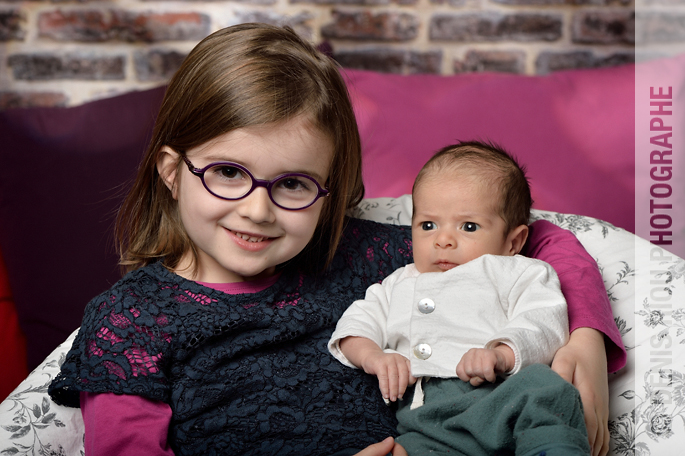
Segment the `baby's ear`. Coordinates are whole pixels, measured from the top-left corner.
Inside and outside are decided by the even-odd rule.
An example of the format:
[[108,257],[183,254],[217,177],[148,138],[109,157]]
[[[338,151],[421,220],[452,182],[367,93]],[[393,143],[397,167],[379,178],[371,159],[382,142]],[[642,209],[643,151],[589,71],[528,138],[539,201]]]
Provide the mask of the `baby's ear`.
[[157,170],[162,180],[172,193],[172,198],[177,199],[177,181],[176,183],[178,167],[179,154],[167,146],[163,146],[160,152],[157,162]]
[[511,230],[507,237],[507,246],[509,250],[510,255],[514,255],[519,253],[522,249],[528,237],[529,229],[527,225],[520,225]]

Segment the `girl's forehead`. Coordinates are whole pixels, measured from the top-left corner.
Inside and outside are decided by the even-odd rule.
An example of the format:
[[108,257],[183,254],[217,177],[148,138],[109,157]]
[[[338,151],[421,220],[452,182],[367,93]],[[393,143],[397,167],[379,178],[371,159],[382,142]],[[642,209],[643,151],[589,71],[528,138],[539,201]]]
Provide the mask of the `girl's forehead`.
[[333,142],[328,136],[313,126],[306,118],[297,117],[287,121],[269,124],[250,126],[236,129],[221,135],[189,151],[189,157],[197,157],[207,162],[222,161],[231,161],[239,163],[254,171],[258,170],[251,168],[261,168],[265,171],[277,169],[281,172],[302,172],[309,171],[309,174],[327,175],[329,166],[333,156]]

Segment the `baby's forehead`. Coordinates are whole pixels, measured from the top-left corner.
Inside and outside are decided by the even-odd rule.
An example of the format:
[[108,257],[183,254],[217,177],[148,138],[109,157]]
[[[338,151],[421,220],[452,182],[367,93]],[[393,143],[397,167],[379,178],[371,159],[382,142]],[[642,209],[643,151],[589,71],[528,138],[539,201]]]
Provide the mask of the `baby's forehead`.
[[[440,205],[440,212],[447,215],[451,212],[468,210],[473,212],[498,214],[501,203],[499,187],[493,180],[477,174],[461,174],[442,170],[431,175],[427,175],[415,186],[413,196],[415,209],[419,210],[423,209],[431,211],[436,211],[436,205]],[[456,188],[449,184],[457,184]]]
[[462,166],[452,165],[433,167],[424,171],[424,174],[415,186],[415,190],[419,189],[424,185],[428,183],[443,183],[447,182],[456,183],[463,186],[472,187],[474,191],[481,190],[488,192],[495,192],[492,196],[496,196],[496,190],[503,174],[495,170],[487,168],[480,168],[468,163]]

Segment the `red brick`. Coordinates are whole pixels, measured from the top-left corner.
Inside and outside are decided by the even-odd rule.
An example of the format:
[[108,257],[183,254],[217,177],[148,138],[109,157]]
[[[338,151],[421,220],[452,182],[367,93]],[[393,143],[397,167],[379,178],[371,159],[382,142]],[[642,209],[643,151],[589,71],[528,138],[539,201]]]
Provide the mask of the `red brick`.
[[0,11],[0,42],[5,41],[22,41],[27,33],[22,26],[22,22],[25,22],[20,10],[14,9],[12,10]]
[[319,5],[348,5],[363,6],[386,5],[394,4],[401,5],[416,5],[419,0],[290,0],[290,3],[295,4],[299,3]]
[[141,81],[166,81],[172,77],[187,55],[176,51],[166,51],[157,49],[157,50],[136,51],[134,58],[134,63],[137,79]]
[[322,36],[326,38],[361,40],[394,41],[407,41],[416,38],[420,21],[415,15],[405,13],[389,12],[374,13],[370,11],[347,11],[333,10],[333,23],[325,25],[321,30]]
[[210,31],[210,21],[207,15],[195,12],[175,13],[154,13],[150,12],[142,13],[119,10],[107,10],[86,9],[82,10],[63,11],[59,10],[41,13],[38,19],[39,36],[59,41],[95,42],[114,41],[141,42],[171,41],[197,41],[208,35]]
[[536,74],[546,74],[555,71],[574,69],[593,68],[615,66],[623,64],[634,63],[634,52],[616,53],[603,57],[596,56],[592,51],[582,51],[560,52],[545,51],[539,54],[536,63]]
[[311,27],[308,23],[313,17],[311,13],[305,12],[293,15],[284,15],[278,14],[272,11],[244,11],[236,13],[240,23],[253,22],[257,22],[270,24],[278,26],[290,26],[297,33],[301,36],[310,39],[313,35],[313,31]]
[[631,3],[631,0],[490,0],[494,2],[507,5],[519,6],[534,5],[544,6],[565,5],[599,5],[620,4],[627,5]]
[[586,44],[635,44],[635,11],[607,11],[603,10],[601,11],[583,11],[575,14],[573,18],[572,29],[572,38],[574,42]]
[[459,7],[464,6],[467,4],[467,0],[431,0],[432,5],[433,4],[438,4],[442,5],[443,4],[447,4],[451,6]]
[[641,33],[637,38],[639,44],[676,43],[682,44],[685,40],[685,16],[682,12],[668,11],[641,13],[639,17],[639,21],[641,26],[639,29]]
[[19,108],[44,107],[62,107],[67,105],[67,98],[64,93],[54,92],[22,92],[4,91],[0,93],[0,110]]
[[479,42],[524,41],[556,41],[561,37],[562,29],[562,16],[555,14],[541,14],[527,13],[503,14],[492,12],[482,13],[450,14],[436,14],[431,19],[429,27],[430,40],[437,41]]
[[439,74],[441,69],[442,55],[442,51],[415,52],[415,51],[380,48],[373,49],[355,50],[335,52],[333,56],[343,67],[375,71],[387,73],[406,74],[417,74],[422,73]]
[[125,78],[124,70],[126,58],[122,56],[98,56],[73,54],[65,55],[43,54],[13,54],[8,59],[8,64],[12,69],[13,77],[18,80],[40,81],[51,80],[121,80]]
[[488,51],[472,50],[467,52],[466,56],[464,60],[454,60],[453,68],[455,73],[478,72],[496,72],[515,73],[520,74],[525,72],[525,53],[521,51]]

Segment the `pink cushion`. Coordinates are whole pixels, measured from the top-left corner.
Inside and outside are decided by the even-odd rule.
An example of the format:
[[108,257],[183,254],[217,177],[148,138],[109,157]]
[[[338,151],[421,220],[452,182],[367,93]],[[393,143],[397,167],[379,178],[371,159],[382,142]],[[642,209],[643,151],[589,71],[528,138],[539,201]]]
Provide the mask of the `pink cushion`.
[[358,118],[364,152],[364,177],[368,197],[395,196],[410,193],[414,177],[426,160],[438,149],[459,140],[486,139],[497,142],[519,158],[528,168],[536,209],[593,216],[634,232],[634,65],[613,68],[559,72],[551,75],[534,77],[502,74],[469,74],[453,76],[418,75],[402,76],[347,69],[344,73],[348,82]]

